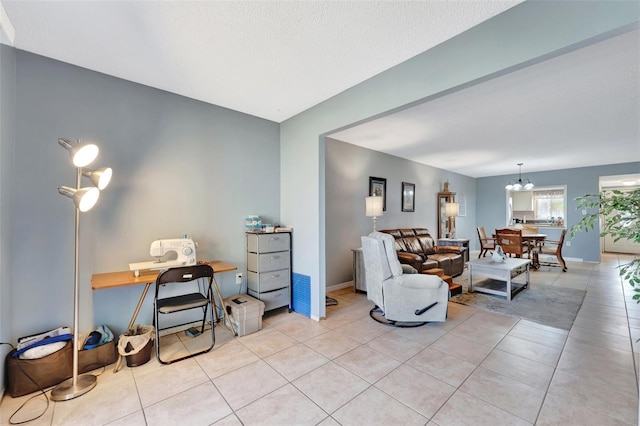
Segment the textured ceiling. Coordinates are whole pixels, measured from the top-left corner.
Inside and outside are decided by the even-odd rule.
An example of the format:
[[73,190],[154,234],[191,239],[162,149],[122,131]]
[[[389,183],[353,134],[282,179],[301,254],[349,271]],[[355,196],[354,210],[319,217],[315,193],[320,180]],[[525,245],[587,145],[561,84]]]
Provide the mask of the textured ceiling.
[[280,122],[309,108],[482,22],[520,2],[515,1],[270,1],[27,1],[1,0],[15,31],[14,47],[72,64],[274,121]]
[[[11,25],[2,17],[2,42],[6,42],[6,30],[17,48],[68,63],[277,122],[281,122],[520,3],[516,1],[156,1],[32,1],[0,0]],[[640,160],[640,88],[638,31],[633,31],[380,119],[331,135],[337,139],[473,177],[517,174],[517,163],[524,162],[523,173]]]

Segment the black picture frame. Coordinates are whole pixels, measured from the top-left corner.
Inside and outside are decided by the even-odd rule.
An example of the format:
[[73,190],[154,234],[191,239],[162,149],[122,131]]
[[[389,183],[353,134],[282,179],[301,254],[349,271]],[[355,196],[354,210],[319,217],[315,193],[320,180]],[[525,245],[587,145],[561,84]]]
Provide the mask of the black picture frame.
[[401,208],[402,212],[415,212],[415,184],[406,182],[402,182],[402,188],[401,197],[402,203]]
[[383,196],[383,211],[386,211],[386,178],[374,177],[369,177],[369,196]]

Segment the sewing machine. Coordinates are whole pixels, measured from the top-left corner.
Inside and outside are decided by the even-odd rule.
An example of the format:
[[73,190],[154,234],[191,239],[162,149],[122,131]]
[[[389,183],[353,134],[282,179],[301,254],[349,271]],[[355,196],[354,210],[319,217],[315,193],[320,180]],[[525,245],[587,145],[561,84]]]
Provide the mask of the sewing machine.
[[[150,248],[150,255],[157,259],[154,261],[131,263],[129,265],[130,270],[133,271],[135,276],[139,276],[139,271],[147,269],[154,270],[161,270],[175,267],[196,265],[196,244],[192,239],[186,238],[180,238],[176,239],[159,239],[152,242]],[[163,257],[170,253],[176,253],[177,258],[173,260],[162,260]]]

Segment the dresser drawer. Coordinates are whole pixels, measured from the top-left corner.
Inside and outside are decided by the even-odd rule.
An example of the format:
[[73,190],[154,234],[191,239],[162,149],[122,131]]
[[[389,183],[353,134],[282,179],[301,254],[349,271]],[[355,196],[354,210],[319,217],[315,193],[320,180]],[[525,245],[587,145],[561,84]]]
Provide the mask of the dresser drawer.
[[283,288],[281,289],[264,293],[257,293],[249,289],[248,293],[252,296],[255,297],[264,302],[265,306],[265,311],[285,306],[289,306],[290,301],[290,297],[289,288]]
[[283,252],[276,252],[260,254],[252,253],[247,253],[247,268],[249,271],[262,272],[272,271],[289,268],[290,266],[290,253],[288,250]]
[[262,253],[275,252],[289,250],[290,246],[290,234],[286,233],[275,233],[271,234],[247,234],[247,251],[251,252]]
[[261,292],[270,291],[284,287],[289,287],[290,283],[290,270],[288,269],[258,273],[249,271],[247,275],[247,280],[248,288],[252,289],[255,291]]

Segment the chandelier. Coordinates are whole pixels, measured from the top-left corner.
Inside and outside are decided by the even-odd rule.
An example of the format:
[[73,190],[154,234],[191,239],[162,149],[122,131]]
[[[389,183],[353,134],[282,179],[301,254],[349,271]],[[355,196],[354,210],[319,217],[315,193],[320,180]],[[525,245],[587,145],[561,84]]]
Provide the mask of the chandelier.
[[521,168],[524,163],[518,163],[519,169],[519,175],[517,180],[513,181],[510,180],[508,184],[504,187],[507,190],[519,191],[523,189],[525,190],[529,190],[533,189],[534,185],[528,178],[524,184],[521,175]]

